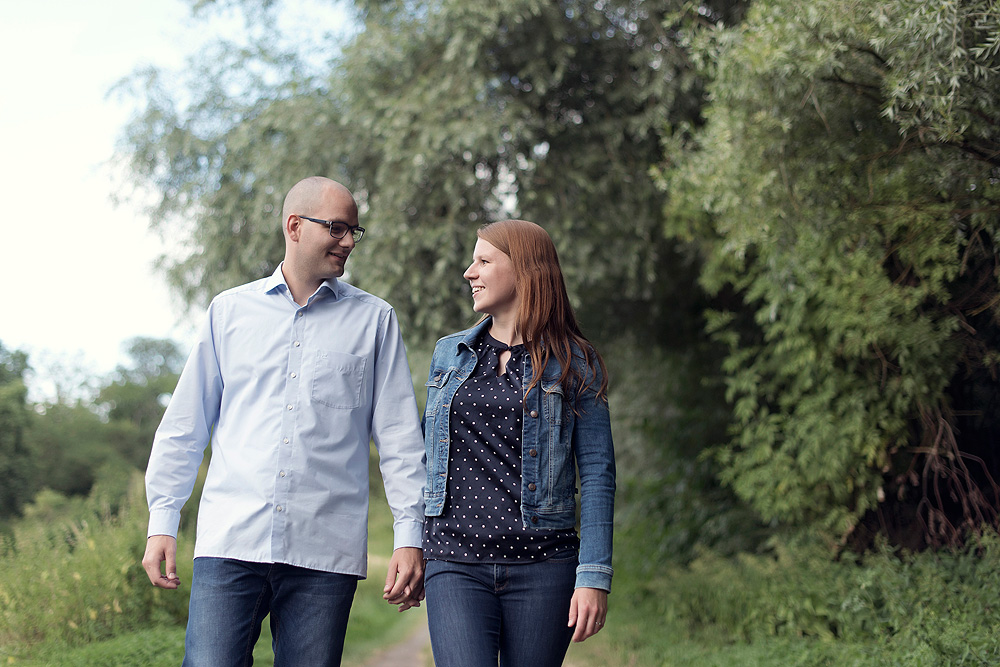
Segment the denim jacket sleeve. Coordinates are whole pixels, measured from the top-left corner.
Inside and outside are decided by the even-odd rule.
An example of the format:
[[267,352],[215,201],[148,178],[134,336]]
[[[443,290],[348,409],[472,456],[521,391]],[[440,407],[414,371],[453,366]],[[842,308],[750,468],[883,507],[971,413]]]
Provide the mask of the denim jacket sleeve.
[[572,439],[580,481],[580,550],[576,587],[590,587],[609,591],[613,572],[612,559],[614,499],[616,487],[616,471],[608,405],[606,401],[598,398],[593,388],[601,385],[600,375],[574,400],[577,413],[573,429]]

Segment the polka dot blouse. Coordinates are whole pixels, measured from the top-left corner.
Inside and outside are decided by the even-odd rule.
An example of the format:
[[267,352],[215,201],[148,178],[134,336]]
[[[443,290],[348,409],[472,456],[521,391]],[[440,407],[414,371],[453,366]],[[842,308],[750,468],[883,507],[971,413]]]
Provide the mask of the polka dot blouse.
[[[450,418],[450,446],[446,500],[441,517],[427,517],[423,547],[425,558],[451,561],[496,563],[540,561],[578,546],[576,531],[525,528],[521,517],[522,383],[525,349],[523,345],[509,347],[485,333],[473,347],[478,359],[474,372],[460,387],[452,402]],[[512,353],[503,374],[499,374],[499,355],[507,349]]]

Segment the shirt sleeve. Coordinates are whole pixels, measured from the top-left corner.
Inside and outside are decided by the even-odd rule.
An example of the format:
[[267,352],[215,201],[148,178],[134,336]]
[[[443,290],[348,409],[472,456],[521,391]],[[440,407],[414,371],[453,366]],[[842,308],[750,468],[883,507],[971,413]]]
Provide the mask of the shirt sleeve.
[[192,492],[205,449],[210,442],[212,430],[218,418],[221,404],[222,384],[213,320],[216,311],[213,304],[209,309],[204,325],[186,363],[155,435],[145,478],[147,499],[150,513],[147,535],[168,535],[176,538],[180,519],[180,511]]
[[372,430],[373,441],[379,453],[379,463],[387,500],[394,518],[394,549],[402,547],[421,547],[423,530],[423,487],[425,480],[425,459],[423,439],[410,371],[395,312],[389,309],[379,330],[375,360]]

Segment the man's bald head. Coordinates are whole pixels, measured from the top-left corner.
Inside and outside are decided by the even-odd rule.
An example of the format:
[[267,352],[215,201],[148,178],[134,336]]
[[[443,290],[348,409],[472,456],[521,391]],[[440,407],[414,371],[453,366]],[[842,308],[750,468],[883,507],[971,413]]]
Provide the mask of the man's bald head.
[[312,176],[304,179],[295,184],[289,191],[285,197],[282,209],[282,219],[284,227],[290,215],[298,215],[317,216],[317,209],[325,198],[332,196],[349,198],[353,205],[353,219],[349,224],[357,224],[357,205],[350,190],[345,186],[331,179],[319,176]]
[[339,183],[325,177],[309,177],[295,184],[286,195],[282,210],[285,251],[282,272],[295,301],[301,305],[325,281],[341,277],[344,273],[347,260],[356,245],[352,233],[347,233],[339,238],[330,235],[330,225],[336,221],[355,229],[358,224],[358,206],[349,189]]

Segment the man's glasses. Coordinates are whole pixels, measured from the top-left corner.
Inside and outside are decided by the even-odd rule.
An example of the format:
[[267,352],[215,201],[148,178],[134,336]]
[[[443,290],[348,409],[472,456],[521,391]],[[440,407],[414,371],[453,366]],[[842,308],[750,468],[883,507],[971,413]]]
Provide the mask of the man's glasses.
[[327,226],[331,236],[336,239],[342,239],[349,231],[355,243],[359,242],[364,235],[365,229],[359,226],[350,226],[344,222],[328,220],[317,219],[305,216],[297,215],[297,217],[320,224]]

